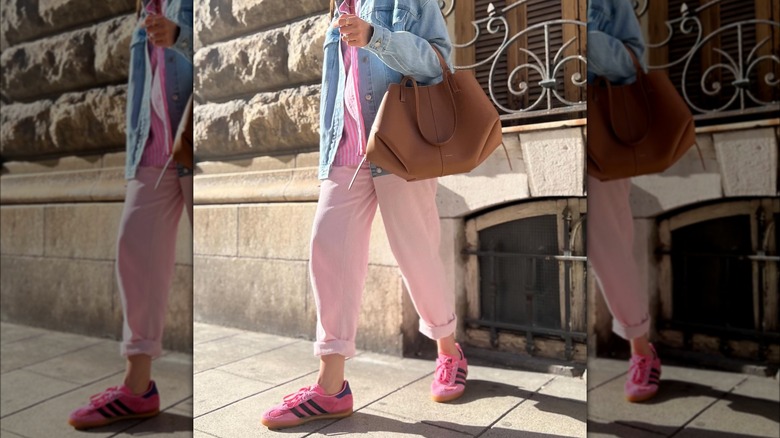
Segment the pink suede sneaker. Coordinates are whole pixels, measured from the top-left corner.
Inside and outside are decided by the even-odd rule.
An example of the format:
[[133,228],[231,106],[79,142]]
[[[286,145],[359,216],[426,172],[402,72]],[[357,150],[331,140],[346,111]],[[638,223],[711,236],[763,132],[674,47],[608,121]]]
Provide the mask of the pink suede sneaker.
[[121,420],[151,417],[158,414],[160,403],[155,381],[151,381],[147,391],[141,395],[135,395],[124,385],[109,388],[101,393],[91,396],[89,404],[77,409],[70,414],[68,423],[78,430],[107,425]]
[[431,385],[431,399],[437,402],[446,402],[454,400],[462,396],[465,390],[466,381],[468,370],[467,362],[459,344],[456,344],[460,357],[454,357],[440,352],[436,362],[436,370],[434,374],[434,379]]
[[629,402],[639,402],[647,400],[653,397],[658,391],[661,373],[661,363],[653,346],[651,344],[652,357],[633,354],[631,358],[628,376],[624,390],[626,398]]
[[353,413],[353,397],[348,382],[344,381],[342,389],[338,394],[328,396],[318,384],[302,388],[295,393],[285,396],[281,404],[275,406],[263,413],[261,423],[271,429],[279,429],[297,426],[312,420],[341,418],[349,416]]

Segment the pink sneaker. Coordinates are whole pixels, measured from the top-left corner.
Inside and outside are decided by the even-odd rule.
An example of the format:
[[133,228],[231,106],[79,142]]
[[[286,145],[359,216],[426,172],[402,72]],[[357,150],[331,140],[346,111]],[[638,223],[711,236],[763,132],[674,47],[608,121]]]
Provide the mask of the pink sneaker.
[[460,356],[459,358],[442,353],[439,354],[436,363],[436,370],[434,374],[434,379],[431,385],[431,399],[437,402],[446,402],[454,400],[462,396],[465,390],[466,381],[468,370],[467,362],[460,346],[456,343]]
[[136,396],[124,385],[109,388],[101,393],[91,396],[89,404],[77,409],[70,414],[68,423],[78,430],[107,425],[121,420],[151,417],[159,414],[159,395],[154,381],[152,381],[146,393]]
[[281,404],[275,406],[263,413],[261,423],[271,429],[279,429],[297,426],[312,420],[341,418],[349,416],[353,413],[353,397],[348,382],[344,380],[344,385],[339,393],[330,396],[317,384],[308,387],[302,388],[295,393],[285,396]]
[[653,397],[658,391],[661,373],[661,363],[653,346],[649,345],[652,351],[652,357],[633,354],[631,358],[628,375],[628,379],[625,384],[625,395],[627,400],[631,402],[639,402],[647,400]]

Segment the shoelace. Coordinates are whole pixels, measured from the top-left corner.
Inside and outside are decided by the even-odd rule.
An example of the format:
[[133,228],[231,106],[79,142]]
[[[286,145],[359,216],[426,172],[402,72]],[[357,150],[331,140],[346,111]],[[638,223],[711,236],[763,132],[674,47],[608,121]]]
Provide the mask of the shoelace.
[[645,384],[648,379],[649,366],[648,365],[649,358],[642,356],[635,356],[631,358],[630,370],[631,372],[631,382],[638,384]]
[[457,364],[451,357],[447,357],[447,358],[443,360],[437,357],[436,377],[437,381],[448,385],[452,384],[456,375],[457,368]]
[[308,387],[304,387],[300,389],[296,392],[288,395],[283,398],[283,403],[285,407],[290,408],[294,407],[303,402],[311,398],[315,394],[313,385]]
[[117,398],[121,391],[119,386],[114,386],[116,387],[111,387],[100,393],[90,396],[90,404],[94,407],[99,407]]

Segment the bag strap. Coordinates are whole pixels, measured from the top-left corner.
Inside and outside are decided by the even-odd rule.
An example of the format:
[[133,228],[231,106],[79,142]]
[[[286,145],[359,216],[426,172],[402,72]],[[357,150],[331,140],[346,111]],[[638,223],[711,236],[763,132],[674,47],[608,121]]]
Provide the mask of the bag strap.
[[442,68],[443,82],[448,91],[448,96],[449,94],[454,119],[453,130],[449,137],[445,140],[440,142],[429,139],[421,128],[420,115],[420,108],[418,86],[417,82],[410,76],[404,76],[401,81],[400,94],[400,98],[401,102],[405,102],[407,89],[406,83],[411,82],[415,101],[415,116],[417,123],[418,131],[427,142],[435,146],[440,147],[444,146],[451,141],[454,137],[458,121],[457,109],[455,104],[454,93],[458,88],[454,80],[453,75],[441,54],[435,46],[430,45],[436,54]]
[[[648,120],[647,129],[637,140],[632,141],[628,139],[621,138],[619,134],[615,129],[621,122],[620,116],[626,116],[622,114],[615,113],[613,102],[612,85],[605,77],[602,85],[606,86],[609,104],[608,107],[610,123],[610,129],[615,137],[624,143],[633,146],[642,142],[650,132],[651,124]],[[636,70],[636,79],[634,83],[628,86],[634,86],[640,88],[644,102],[645,110],[645,114],[648,118],[652,117],[649,99],[645,87],[646,79],[646,75],[635,53],[628,45],[624,44],[625,48],[629,54],[632,60]]]

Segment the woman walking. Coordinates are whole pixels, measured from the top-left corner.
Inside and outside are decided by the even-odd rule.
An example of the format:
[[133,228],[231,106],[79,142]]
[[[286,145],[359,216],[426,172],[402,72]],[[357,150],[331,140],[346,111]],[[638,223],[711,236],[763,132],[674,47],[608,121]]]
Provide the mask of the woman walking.
[[351,415],[353,406],[352,393],[344,375],[345,359],[355,354],[355,339],[362,295],[368,264],[368,248],[371,225],[376,209],[380,209],[390,245],[420,318],[420,332],[437,342],[439,354],[430,397],[439,403],[453,400],[464,394],[468,364],[454,337],[456,322],[453,291],[446,284],[443,263],[439,256],[440,226],[435,199],[437,179],[408,182],[364,160],[367,138],[388,85],[408,75],[424,85],[442,81],[442,71],[434,47],[447,60],[452,49],[444,19],[435,0],[344,0],[337,3],[333,0],[331,6],[333,19],[325,37],[320,120],[320,156],[319,177],[322,181],[312,233],[310,271],[318,317],[314,352],[320,359],[320,371],[316,383],[284,398],[283,402],[263,413],[262,423],[270,428],[292,427],[314,419],[335,418]]
[[125,175],[128,180],[123,212],[119,228],[116,269],[122,301],[124,322],[121,354],[128,359],[123,383],[91,397],[90,402],[70,414],[69,423],[78,429],[102,426],[119,420],[155,416],[159,411],[159,395],[155,383],[151,378],[152,360],[161,354],[163,329],[174,268],[177,228],[185,204],[192,224],[192,172],[172,161],[173,139],[192,90],[192,0],[138,0],[138,24],[132,33],[126,121],[127,153]]
[[[648,338],[650,323],[648,298],[639,281],[638,267],[633,254],[633,217],[629,201],[631,181],[626,179],[603,182],[594,177],[588,176],[588,257],[597,275],[604,297],[613,316],[613,332],[630,342],[632,355],[624,390],[626,399],[632,402],[644,401],[654,396],[658,390],[662,365]],[[603,76],[614,84],[628,84],[636,80],[636,69],[628,50],[632,50],[641,63],[645,47],[640,28],[631,3],[626,0],[589,0],[588,5],[588,81],[592,82],[596,76]]]

